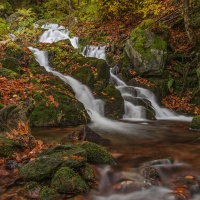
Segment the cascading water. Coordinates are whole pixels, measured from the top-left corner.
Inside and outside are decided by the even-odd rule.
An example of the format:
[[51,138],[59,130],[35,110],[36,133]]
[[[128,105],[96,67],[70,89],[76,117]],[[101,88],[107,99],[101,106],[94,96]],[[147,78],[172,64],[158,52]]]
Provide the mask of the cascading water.
[[[151,103],[152,108],[154,109],[155,113],[157,119],[164,119],[183,120],[187,121],[191,120],[191,117],[180,116],[168,109],[160,107],[158,103],[154,94],[150,91],[146,89],[138,87],[128,86],[113,73],[114,69],[110,69],[110,77],[111,81],[115,84],[116,89],[120,91],[122,96],[124,99],[124,114],[123,119],[128,120],[142,120],[146,119],[146,111],[145,106],[137,105],[136,100],[141,99],[142,101],[147,100]],[[104,114],[104,105],[103,101],[99,99],[95,99],[88,87],[82,84],[78,81],[69,76],[65,76],[60,73],[53,70],[49,65],[47,52],[43,51],[30,47],[29,49],[33,52],[37,60],[41,66],[44,66],[47,71],[52,73],[57,76],[70,85],[76,94],[77,99],[84,104],[85,108],[90,116],[92,121],[104,123],[111,125],[111,121],[107,119],[103,118]],[[46,30],[42,35],[39,40],[39,42],[49,43],[56,42],[62,40],[69,39],[71,43],[74,48],[78,48],[78,37],[70,38],[69,36],[69,32],[64,26],[60,26],[57,24],[46,24],[41,27]],[[87,45],[83,50],[82,55],[86,57],[95,57],[99,59],[106,59],[105,52],[107,46],[101,46]]]
[[65,76],[62,74],[58,72],[53,70],[49,65],[48,59],[48,55],[46,51],[41,51],[36,48],[30,47],[29,46],[29,50],[34,54],[37,61],[40,65],[41,66],[45,67],[46,71],[47,71],[58,77],[71,86],[75,93],[76,94],[75,97],[84,105],[85,109],[89,111],[88,113],[90,116],[92,121],[95,121],[104,116],[104,108],[103,101],[99,99],[95,99],[92,94],[88,87],[80,83],[80,82],[73,78],[69,76]]
[[[143,138],[145,134],[149,136],[152,133],[147,131],[151,125],[147,125],[147,128],[143,130],[144,125],[142,125],[120,122],[115,122],[103,117],[104,113],[104,106],[103,101],[99,99],[95,99],[88,87],[80,83],[80,82],[69,76],[66,76],[52,69],[49,64],[48,59],[48,53],[45,51],[41,51],[33,47],[29,47],[30,51],[32,51],[35,56],[38,63],[42,66],[49,72],[58,77],[71,86],[74,91],[76,95],[75,97],[81,102],[82,102],[91,118],[93,127],[100,127],[101,130],[107,130],[103,132],[105,133],[111,129],[115,133],[123,133],[120,139],[120,148],[122,144],[123,146],[122,140],[126,141],[126,138],[123,138],[125,133],[130,136],[142,133]],[[169,110],[164,108],[161,108],[156,101],[155,95],[148,90],[138,87],[128,86],[113,73],[112,68],[110,71],[111,78],[113,83],[115,83],[116,88],[120,91],[125,102],[125,110],[124,119],[132,119],[145,118],[145,108],[142,106],[135,105],[135,99],[147,99],[151,104],[155,111],[157,119],[169,118],[170,119],[189,120],[189,118],[185,118],[177,116],[176,114]],[[102,178],[100,184],[99,191],[94,192],[89,194],[89,199],[102,200],[158,200],[162,199],[175,200],[175,196],[171,194],[172,191],[163,187],[159,187],[153,186],[151,188],[137,191],[132,191],[126,194],[122,193],[122,194],[115,191],[112,184],[113,174],[109,177],[110,171],[114,170],[108,166],[103,166],[99,171]],[[88,57],[96,57],[101,59],[105,59],[105,48],[101,47],[88,46],[86,52],[86,48],[82,54]],[[49,42],[58,41],[52,33],[53,28],[50,28],[45,26],[42,28],[48,29],[44,41]],[[57,25],[54,29],[58,32],[61,30],[64,30],[62,26],[61,27]],[[132,137],[127,139],[130,141],[133,141]],[[156,129],[151,132],[153,133],[154,133]],[[134,144],[129,147],[135,146]],[[50,34],[47,34],[48,30]],[[139,131],[139,129],[143,129]],[[113,140],[116,138],[112,138]],[[54,39],[50,38],[53,37]]]
[[85,46],[83,50],[82,55],[86,57],[94,57],[100,59],[104,59],[105,61],[106,57],[105,52],[106,46],[100,46],[88,45],[86,46]]
[[39,42],[44,43],[50,43],[57,42],[61,40],[64,40],[69,39],[73,47],[76,49],[78,48],[78,37],[72,37],[72,39],[69,35],[69,31],[63,26],[59,26],[58,24],[46,24],[44,25],[40,28],[47,29],[42,35],[39,40]]
[[157,100],[154,94],[150,90],[146,89],[140,87],[128,86],[113,73],[114,70],[111,67],[110,72],[111,81],[115,84],[116,89],[118,89],[121,93],[121,94],[124,99],[125,115],[124,113],[123,119],[127,119],[131,120],[138,119],[145,119],[146,117],[146,112],[144,107],[143,106],[139,106],[135,103],[137,99],[146,100],[148,100],[151,104],[151,105],[154,110],[156,115],[155,114],[156,119],[167,119],[180,120],[189,121],[193,118],[180,115],[179,115],[172,111],[166,108],[162,108],[157,102]]

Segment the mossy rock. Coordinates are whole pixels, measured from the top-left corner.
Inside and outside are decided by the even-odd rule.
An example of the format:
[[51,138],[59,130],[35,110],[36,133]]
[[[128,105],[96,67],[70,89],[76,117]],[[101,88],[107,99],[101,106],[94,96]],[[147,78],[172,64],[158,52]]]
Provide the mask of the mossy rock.
[[39,194],[40,200],[56,200],[57,196],[54,190],[53,190],[47,186],[43,186],[41,189]]
[[18,78],[21,76],[19,74],[9,69],[1,67],[0,70],[0,75],[2,75],[4,77],[14,79]]
[[96,163],[101,164],[112,164],[110,165],[116,164],[116,162],[115,158],[111,155],[102,147],[94,143],[90,142],[87,142],[83,144],[82,143],[81,147],[86,150],[87,154],[87,158],[88,162]]
[[45,97],[43,93],[36,92],[33,96],[34,100],[36,101],[36,105],[30,117],[30,122],[32,126],[56,126],[79,125],[85,123],[89,118],[84,109],[83,105],[79,102],[76,101],[64,93],[65,91],[63,93],[61,92],[55,91],[53,94],[55,100],[58,104],[57,108]]
[[14,58],[8,57],[6,58],[5,58],[1,60],[2,66],[3,67],[7,69],[11,70],[16,73],[19,73],[20,72],[22,68],[18,60]]
[[49,156],[41,156],[30,162],[20,167],[20,175],[21,175],[23,179],[30,181],[40,181],[51,177],[53,173],[57,170],[60,165],[61,165],[62,161],[61,159],[57,159]]
[[95,177],[94,172],[91,166],[87,163],[82,167],[80,169],[81,176],[85,181],[94,182],[95,182]]
[[86,158],[86,151],[79,146],[73,144],[69,144],[67,145],[61,145],[54,147],[48,149],[43,152],[44,153],[39,154],[39,156],[49,156],[52,158],[54,158],[62,160],[62,166],[64,166],[72,168],[78,168],[82,166],[86,163],[87,159]]
[[193,117],[192,122],[191,120],[190,127],[191,129],[200,131],[200,115]]
[[105,116],[110,118],[113,119],[118,119],[122,118],[122,116],[124,112],[124,101],[122,97],[120,92],[116,89],[114,85],[110,84],[108,84],[103,90],[104,95],[105,93],[103,100],[104,98],[105,104]]
[[68,167],[62,167],[56,172],[52,179],[51,188],[60,193],[71,193],[75,194],[87,192],[85,191],[89,190],[89,188],[88,186],[82,178],[74,171]]
[[31,197],[30,198],[30,199],[34,198],[38,198],[39,197],[39,193],[41,189],[42,186],[37,182],[33,181],[29,181],[31,182],[28,182],[25,184],[23,192],[24,192],[27,198]]
[[[21,146],[20,145],[18,142],[5,137],[6,136],[0,135],[0,157],[7,157],[11,155],[16,151],[20,149]],[[0,125],[1,127],[1,123],[0,121]]]
[[129,39],[126,42],[124,50],[131,62],[132,67],[139,75],[146,76],[156,76],[161,75],[164,68],[167,56],[167,45],[165,41],[158,35],[157,35],[144,26],[143,23],[142,24],[133,30],[131,34]]

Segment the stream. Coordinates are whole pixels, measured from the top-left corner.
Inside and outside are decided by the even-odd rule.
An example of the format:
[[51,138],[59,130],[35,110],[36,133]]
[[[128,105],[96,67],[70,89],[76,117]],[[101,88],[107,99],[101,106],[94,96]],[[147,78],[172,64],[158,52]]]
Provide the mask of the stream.
[[[101,136],[110,141],[104,145],[117,160],[117,166],[100,166],[96,169],[98,176],[99,187],[85,195],[80,197],[80,199],[89,200],[165,200],[177,200],[192,199],[199,200],[200,196],[198,196],[200,185],[200,161],[199,157],[200,147],[199,142],[200,132],[194,132],[189,129],[189,121],[191,121],[191,117],[180,116],[168,109],[159,106],[154,94],[150,91],[146,89],[132,86],[128,86],[110,69],[110,75],[112,80],[124,99],[124,117],[119,121],[114,121],[104,117],[104,102],[100,99],[95,99],[89,88],[73,78],[62,74],[52,69],[48,62],[48,53],[29,46],[30,51],[34,54],[39,64],[49,72],[58,77],[71,86],[78,101],[82,102],[84,106],[91,118],[91,123],[87,125]],[[42,27],[46,30],[38,41],[51,43],[64,39],[69,39],[74,48],[78,48],[78,37],[70,38],[69,33],[63,26],[50,25]],[[67,128],[33,128],[32,132],[35,137],[46,142],[59,142],[73,127]],[[150,121],[145,119],[145,110],[140,106],[134,105],[134,98],[145,99],[150,101],[158,120]],[[88,57],[96,57],[100,59],[105,59],[105,47],[86,46],[81,55]],[[156,169],[158,179],[144,179],[147,174],[147,167]]]
[[[81,197],[81,199],[102,200],[158,200],[162,199],[171,200],[175,200],[176,198],[173,191],[177,188],[187,187],[182,185],[182,183],[177,183],[177,180],[189,175],[199,177],[200,173],[200,161],[199,157],[200,147],[198,138],[200,137],[200,132],[196,132],[189,130],[189,122],[175,121],[158,120],[156,121],[147,121],[134,123],[126,122],[115,122],[118,126],[123,127],[124,131],[110,128],[102,130],[93,123],[88,125],[103,138],[109,139],[110,143],[106,144],[105,148],[109,150],[117,160],[118,165],[113,167],[107,166],[98,166],[99,182],[99,187],[97,190],[93,190],[88,194]],[[32,132],[35,137],[44,141],[45,142],[58,141],[74,128],[33,128]],[[145,180],[142,175],[142,168],[148,163],[156,160],[160,160],[162,162],[154,165],[160,176],[160,183],[161,184],[145,188],[143,184]],[[192,199],[199,200],[200,196],[194,195]],[[173,163],[168,163],[167,158],[173,159]]]

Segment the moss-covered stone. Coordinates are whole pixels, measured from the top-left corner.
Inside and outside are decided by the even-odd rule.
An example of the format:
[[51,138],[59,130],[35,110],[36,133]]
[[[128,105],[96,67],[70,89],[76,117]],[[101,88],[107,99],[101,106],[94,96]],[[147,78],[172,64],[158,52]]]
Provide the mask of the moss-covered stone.
[[[0,135],[0,157],[7,157],[13,154],[15,151],[20,149],[20,144],[18,142],[5,137],[6,136]],[[1,127],[1,123],[0,125]]]
[[190,125],[191,129],[198,130],[200,130],[200,115],[194,117],[193,118]]
[[70,144],[66,145],[61,145],[54,147],[50,148],[46,150],[38,156],[50,156],[51,158],[55,158],[61,160],[62,160],[62,164],[60,165],[72,168],[78,168],[82,166],[86,163],[87,159],[86,158],[86,151],[79,146],[73,144]]
[[60,193],[82,193],[88,190],[89,188],[88,186],[82,178],[76,173],[71,169],[67,167],[62,167],[56,172],[52,179],[51,187],[56,191]]
[[19,73],[21,69],[21,67],[19,61],[17,59],[9,57],[8,57],[6,58],[5,58],[2,60],[1,61],[3,67],[13,71],[17,73]]
[[151,31],[142,24],[141,25],[134,29],[131,34],[130,37],[127,41],[124,49],[130,60],[135,71],[140,75],[161,75],[166,61],[166,52],[167,54],[166,47],[167,47],[166,43],[162,38]]
[[116,89],[114,85],[110,84],[108,84],[106,88],[103,89],[102,93],[104,94],[105,108],[105,116],[110,118],[113,119],[118,119],[122,118],[122,116],[124,112],[124,101],[122,97],[120,92]]
[[3,77],[14,79],[19,78],[20,75],[17,73],[9,69],[2,67],[0,69],[0,75],[5,76]]
[[96,163],[101,164],[116,164],[115,158],[108,153],[110,152],[108,152],[102,147],[94,143],[90,142],[87,142],[83,144],[82,143],[81,147],[86,150],[87,154],[87,158],[88,162]]
[[87,163],[82,167],[81,168],[80,170],[81,176],[85,181],[94,182],[95,181],[95,177],[94,172],[91,166]]
[[60,159],[53,158],[49,156],[41,156],[30,162],[20,167],[20,173],[22,177],[26,180],[31,181],[39,181],[43,180],[52,176],[52,175],[62,163],[62,160]]
[[47,186],[43,186],[45,187],[42,187],[39,194],[40,200],[56,200],[56,194],[52,189]]
[[33,198],[37,198],[39,197],[39,193],[41,189],[42,186],[37,182],[31,181],[29,182],[27,182],[24,187],[24,192],[26,195],[26,197],[31,199]]

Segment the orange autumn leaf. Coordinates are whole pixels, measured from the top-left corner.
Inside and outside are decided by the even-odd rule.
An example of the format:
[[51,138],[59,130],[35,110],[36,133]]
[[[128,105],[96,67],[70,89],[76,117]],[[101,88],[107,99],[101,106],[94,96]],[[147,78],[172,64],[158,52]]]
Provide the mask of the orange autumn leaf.
[[65,157],[64,155],[63,160],[68,160],[69,159],[66,155]]
[[74,155],[75,156],[70,156],[74,159],[79,160],[83,160],[83,157]]

